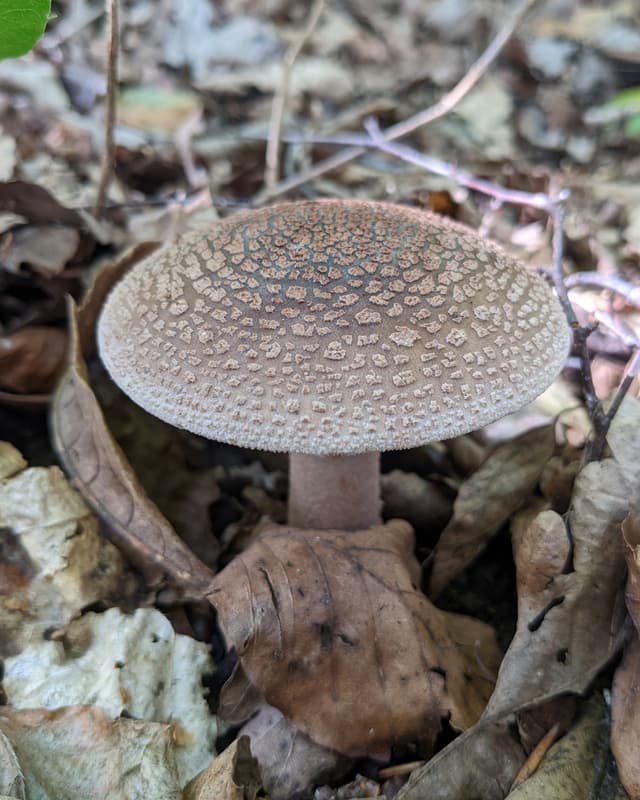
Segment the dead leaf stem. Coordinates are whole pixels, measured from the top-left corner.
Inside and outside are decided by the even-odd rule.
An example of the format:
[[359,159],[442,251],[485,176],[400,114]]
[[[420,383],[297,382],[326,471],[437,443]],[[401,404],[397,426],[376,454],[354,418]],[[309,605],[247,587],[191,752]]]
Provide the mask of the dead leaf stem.
[[108,187],[112,177],[115,155],[114,129],[116,114],[116,106],[118,79],[119,27],[119,0],[106,0],[107,38],[107,85],[105,107],[104,130],[104,146],[101,172],[94,210],[94,215],[98,220],[103,216]]

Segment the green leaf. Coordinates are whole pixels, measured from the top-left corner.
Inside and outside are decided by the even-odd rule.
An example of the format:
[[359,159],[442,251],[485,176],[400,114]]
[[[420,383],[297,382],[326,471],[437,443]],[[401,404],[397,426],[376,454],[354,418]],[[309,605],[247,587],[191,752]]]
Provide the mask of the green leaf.
[[625,126],[625,135],[629,138],[640,138],[640,112],[639,114],[635,114],[628,119],[627,120]]
[[640,109],[640,85],[622,90],[612,97],[607,104],[608,107],[620,109],[626,112],[634,112]]
[[29,51],[43,32],[50,14],[51,5],[50,0],[0,0],[0,59],[19,56]]

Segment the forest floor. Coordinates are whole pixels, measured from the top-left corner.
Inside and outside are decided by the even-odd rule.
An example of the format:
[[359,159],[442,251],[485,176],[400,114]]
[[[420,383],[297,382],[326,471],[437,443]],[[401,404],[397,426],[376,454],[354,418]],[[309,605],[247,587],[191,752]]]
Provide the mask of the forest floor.
[[[612,2],[472,0],[266,0],[258,5],[244,0],[125,0],[119,10],[119,43],[109,51],[106,6],[89,0],[59,0],[45,33],[29,55],[0,62],[0,554],[0,795],[16,798],[236,798],[313,796],[318,800],[379,796],[389,799],[640,798],[640,516],[640,401],[640,23],[638,0]],[[287,457],[209,441],[169,426],[136,407],[108,378],[95,351],[94,328],[102,300],[118,277],[148,251],[148,242],[168,242],[186,230],[207,231],[221,218],[274,201],[321,197],[383,200],[439,212],[474,228],[550,279],[564,304],[577,339],[561,375],[537,401],[478,432],[382,456],[383,520],[362,542],[387,541],[408,574],[421,566],[416,614],[433,639],[396,639],[383,613],[367,636],[389,661],[432,659],[444,677],[449,705],[427,732],[393,739],[375,753],[344,745],[344,733],[364,715],[346,702],[332,732],[317,722],[336,711],[335,671],[320,672],[284,716],[265,700],[294,679],[225,646],[209,588],[250,597],[255,589],[226,568],[239,553],[257,570],[284,571],[291,563],[273,545],[273,564],[249,562],[260,534],[286,523]],[[408,694],[377,676],[365,653],[351,680],[371,720],[406,706]],[[333,616],[349,625],[367,588],[334,597]],[[390,566],[371,559],[365,565],[388,590],[379,603],[395,609],[399,594],[384,583]],[[314,562],[330,572],[344,555],[340,539],[333,554],[309,545]],[[416,536],[413,555],[404,555],[407,529],[397,518],[409,521]],[[402,146],[394,150],[376,131],[391,129]],[[108,97],[116,104],[115,125],[108,123]],[[118,82],[110,87],[107,75],[117,60]],[[113,165],[103,157],[112,136]],[[241,596],[231,615],[245,613]]]

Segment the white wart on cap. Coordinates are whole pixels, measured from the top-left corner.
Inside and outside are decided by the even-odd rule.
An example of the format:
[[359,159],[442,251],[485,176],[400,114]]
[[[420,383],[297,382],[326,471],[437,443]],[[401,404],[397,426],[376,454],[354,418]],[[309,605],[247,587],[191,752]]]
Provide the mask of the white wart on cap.
[[98,335],[101,355],[112,377],[138,404],[169,423],[213,439],[266,450],[313,454],[351,454],[411,447],[478,428],[526,404],[544,390],[560,370],[569,349],[569,331],[559,303],[543,279],[469,229],[438,216],[403,206],[356,200],[325,200],[282,204],[236,215],[218,223],[209,235],[187,234],[176,245],[158,251],[132,269],[110,294],[101,316]]

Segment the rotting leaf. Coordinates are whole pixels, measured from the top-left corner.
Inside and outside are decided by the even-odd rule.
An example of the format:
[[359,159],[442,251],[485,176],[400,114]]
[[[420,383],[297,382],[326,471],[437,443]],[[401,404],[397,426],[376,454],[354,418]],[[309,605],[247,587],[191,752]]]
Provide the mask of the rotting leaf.
[[146,494],[119,447],[113,440],[105,424],[103,415],[88,381],[86,368],[80,352],[75,305],[70,301],[69,317],[71,329],[70,364],[54,396],[52,412],[53,443],[59,458],[86,500],[108,525],[111,534],[148,573],[150,565],[169,576],[189,595],[200,599],[214,574],[189,549]]
[[388,756],[390,746],[418,740],[425,749],[432,749],[443,719],[450,716],[452,725],[460,730],[471,726],[482,713],[500,656],[492,628],[482,623],[438,610],[415,588],[418,566],[412,554],[413,535],[409,524],[396,520],[373,529],[351,533],[280,528],[268,529],[214,579],[208,598],[216,608],[228,646],[235,647],[248,678],[292,724],[319,744],[347,755]]
[[484,714],[491,717],[511,712],[567,692],[581,693],[588,687],[595,676],[621,647],[620,632],[623,619],[621,593],[624,565],[618,527],[626,512],[629,490],[625,473],[613,459],[587,464],[577,476],[566,528],[562,517],[552,511],[543,511],[528,525],[514,545],[518,588],[518,620],[516,633],[502,663],[495,691]]
[[532,430],[498,447],[483,464],[461,487],[454,504],[454,514],[441,536],[434,553],[431,570],[430,594],[436,598],[447,584],[481,552],[489,541],[531,494],[546,463],[553,453],[554,443],[553,431],[549,426]]
[[58,378],[64,368],[68,338],[65,329],[43,326],[33,326],[24,328],[9,336],[0,337],[0,388],[19,393],[46,393],[53,389]]
[[97,706],[76,706],[57,710],[0,708],[0,729],[11,743],[23,772],[27,797],[42,800],[68,800],[75,797],[84,800],[128,800],[132,798],[152,798],[156,800],[179,800],[180,788],[174,757],[174,733],[172,725],[127,719],[112,720]]
[[202,771],[190,781],[184,789],[183,800],[254,800],[263,783],[257,761],[252,755],[248,737],[240,736]]
[[0,212],[8,212],[23,217],[33,225],[57,225],[80,229],[84,226],[83,219],[79,213],[60,204],[56,198],[46,190],[38,185],[22,181],[13,181],[9,182],[0,182]]

